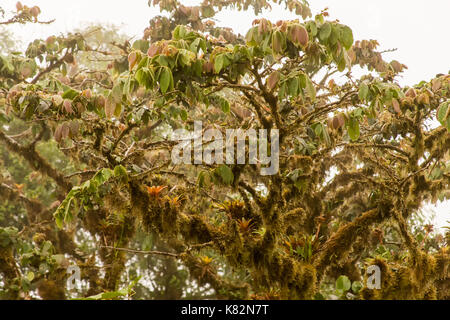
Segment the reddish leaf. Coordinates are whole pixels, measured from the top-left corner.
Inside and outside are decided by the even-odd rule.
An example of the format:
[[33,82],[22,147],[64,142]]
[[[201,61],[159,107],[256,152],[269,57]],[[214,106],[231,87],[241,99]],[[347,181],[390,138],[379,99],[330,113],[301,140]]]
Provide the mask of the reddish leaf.
[[55,140],[59,143],[61,142],[62,138],[62,125],[60,125],[55,129],[54,136]]
[[66,99],[63,103],[63,107],[66,113],[71,114],[75,113],[74,112],[72,107],[72,103],[71,101]]
[[309,40],[309,36],[307,31],[303,26],[296,24],[291,27],[289,34],[289,36],[292,42],[296,44],[300,44],[301,46],[305,46],[307,45]]
[[407,97],[414,98],[417,96],[416,92],[414,88],[409,88],[405,94]]
[[137,53],[135,52],[131,52],[128,57],[129,66],[129,70],[132,70],[136,64],[137,62]]
[[112,118],[114,114],[116,108],[116,104],[112,99],[108,98],[105,102],[104,106],[105,110],[105,114],[107,118]]
[[149,48],[147,54],[149,57],[153,57],[158,54],[159,54],[160,50],[158,45],[154,44],[152,44]]
[[336,130],[344,126],[345,124],[345,119],[343,115],[341,114],[338,115],[334,117],[332,122],[333,126],[332,127]]
[[435,92],[439,90],[442,86],[442,85],[441,81],[437,79],[433,79],[432,82],[432,91]]
[[37,6],[35,6],[30,9],[30,13],[33,17],[37,18],[37,17],[41,12],[40,8]]
[[278,82],[280,78],[280,75],[278,71],[273,71],[275,72],[271,73],[267,80],[267,86],[270,91],[272,91],[274,89]]
[[390,64],[394,70],[394,72],[398,73],[402,71],[403,69],[403,68],[402,64],[395,60],[393,60]]
[[400,114],[402,112],[400,106],[400,105],[397,99],[393,99],[392,101],[392,105],[394,110],[397,114]]

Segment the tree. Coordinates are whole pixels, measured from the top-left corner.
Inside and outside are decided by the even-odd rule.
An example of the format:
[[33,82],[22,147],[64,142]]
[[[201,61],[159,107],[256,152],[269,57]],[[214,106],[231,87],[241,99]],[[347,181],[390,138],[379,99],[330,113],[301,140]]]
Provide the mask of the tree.
[[[418,211],[426,200],[435,202],[449,197],[450,118],[449,113],[450,75],[441,75],[412,87],[401,87],[395,79],[407,67],[397,61],[385,62],[375,40],[354,41],[351,28],[329,18],[326,9],[313,17],[306,1],[287,0],[278,2],[298,15],[298,20],[273,22],[257,18],[244,38],[227,28],[216,27],[211,19],[221,8],[252,9],[257,15],[271,4],[267,1],[204,1],[200,6],[186,7],[173,0],[152,1],[169,14],[153,18],[142,39],[132,42],[102,34],[95,43],[90,32],[83,30],[68,35],[33,41],[25,53],[0,56],[1,119],[0,140],[3,152],[0,197],[7,201],[0,211],[5,218],[0,221],[0,272],[4,297],[12,299],[26,298],[63,299],[74,297],[112,299],[127,296],[136,298],[303,299],[338,297],[346,299],[448,299],[449,239],[433,235],[432,226],[421,223]],[[279,131],[279,170],[273,175],[261,175],[262,164],[174,164],[170,157],[177,144],[170,138],[177,129],[193,130],[196,121],[222,132],[232,128]],[[18,5],[15,15],[3,23],[38,22],[39,10]],[[76,292],[67,287],[67,267],[77,266],[87,284]],[[368,286],[368,267],[377,267],[382,273],[380,290]],[[358,66],[364,70],[363,77],[355,77],[352,72]],[[267,146],[274,156],[274,137]]]

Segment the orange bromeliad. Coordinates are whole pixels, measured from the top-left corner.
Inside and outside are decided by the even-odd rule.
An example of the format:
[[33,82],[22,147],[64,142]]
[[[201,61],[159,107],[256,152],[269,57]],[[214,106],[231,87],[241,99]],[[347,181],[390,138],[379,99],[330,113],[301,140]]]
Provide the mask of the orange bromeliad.
[[148,192],[150,196],[157,198],[159,198],[162,191],[168,187],[166,186],[151,186],[153,187],[146,186]]

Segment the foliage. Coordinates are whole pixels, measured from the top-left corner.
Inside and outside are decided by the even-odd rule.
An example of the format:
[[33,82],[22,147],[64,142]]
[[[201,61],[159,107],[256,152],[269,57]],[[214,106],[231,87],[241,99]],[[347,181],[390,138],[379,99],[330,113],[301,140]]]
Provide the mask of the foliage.
[[[153,0],[165,14],[152,18],[141,39],[131,42],[116,29],[92,26],[74,33],[34,40],[24,52],[0,52],[0,198],[0,267],[1,297],[9,299],[181,299],[185,298],[254,299],[441,299],[448,298],[449,261],[448,236],[439,236],[417,215],[424,203],[449,199],[450,101],[450,76],[445,73],[411,87],[401,87],[396,80],[406,67],[397,60],[386,62],[376,40],[355,40],[351,29],[338,21],[330,21],[326,10],[313,15],[306,1],[206,1],[190,8],[172,0]],[[169,160],[174,144],[170,137],[177,128],[192,130],[194,121],[202,121],[205,128],[276,129],[280,131],[280,170],[273,176],[260,176],[261,164],[229,165],[219,164],[175,165]],[[272,22],[263,18],[256,19],[245,36],[237,35],[229,28],[217,27],[212,19],[221,9],[252,10],[257,14],[273,5],[283,5],[298,16],[298,20]],[[39,23],[39,7],[27,8],[18,3],[16,12],[1,24]],[[364,273],[369,265],[377,265],[383,272],[381,290],[367,289]],[[76,265],[82,273],[79,289],[67,288],[67,267]],[[357,78],[351,71],[359,66],[365,74]]]

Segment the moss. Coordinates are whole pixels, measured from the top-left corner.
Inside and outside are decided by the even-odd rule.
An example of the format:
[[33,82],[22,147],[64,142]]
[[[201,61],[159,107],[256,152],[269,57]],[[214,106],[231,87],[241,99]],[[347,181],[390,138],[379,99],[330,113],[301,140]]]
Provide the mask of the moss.
[[448,280],[448,275],[442,274],[442,265],[446,263],[442,259],[449,259],[440,252],[434,256],[428,255],[422,251],[415,257],[410,256],[409,260],[407,265],[400,265],[396,263],[387,263],[384,259],[378,258],[369,262],[380,267],[382,281],[380,290],[370,290],[366,288],[361,291],[361,298],[367,299],[435,299],[442,294],[438,286],[439,281],[435,280],[442,278]]
[[426,300],[436,300],[437,298],[437,289],[433,286],[432,285],[425,293],[423,299]]
[[363,300],[376,300],[377,298],[377,291],[375,290],[370,289],[366,287],[360,290],[359,295]]
[[314,264],[321,275],[323,275],[328,268],[334,263],[343,259],[348,255],[353,245],[356,241],[358,237],[366,233],[371,225],[376,222],[380,222],[389,217],[387,216],[389,215],[383,216],[383,211],[377,208],[369,211],[356,218],[353,222],[347,224],[340,228],[323,246],[320,253],[315,259]]
[[333,264],[328,271],[327,274],[330,278],[335,279],[342,275],[346,275],[352,282],[357,281],[361,281],[362,276],[360,270],[355,261],[348,260],[339,265],[335,265]]
[[444,247],[435,255],[436,263],[436,268],[437,278],[441,280],[450,278],[450,251],[448,247]]
[[195,243],[205,243],[210,241],[214,239],[212,231],[208,225],[201,216],[193,215],[189,216],[185,215],[180,215],[179,228],[180,232],[187,241]]
[[4,276],[6,281],[10,281],[20,275],[19,271],[17,268],[14,257],[12,247],[0,247],[0,271]]
[[64,286],[54,280],[49,280],[45,279],[41,281],[40,281],[37,287],[39,296],[43,299],[46,300],[63,300],[65,299],[65,295]]
[[289,211],[281,216],[280,219],[282,220],[281,225],[282,223],[282,227],[285,231],[285,234],[289,235],[297,232],[303,230],[304,222],[306,218],[306,211],[302,208],[296,208],[294,209]]
[[225,280],[221,279],[221,277],[217,275],[215,268],[210,264],[205,265],[199,258],[194,256],[190,254],[182,254],[181,259],[188,269],[189,269],[191,277],[192,277],[198,281],[199,285],[204,285],[208,284],[215,289],[219,299],[244,299],[248,298],[249,294],[249,288],[247,284],[235,284]]
[[411,259],[411,268],[414,269],[415,280],[420,283],[425,283],[432,279],[436,270],[436,260],[434,257],[427,254],[423,252],[419,252],[419,254]]

